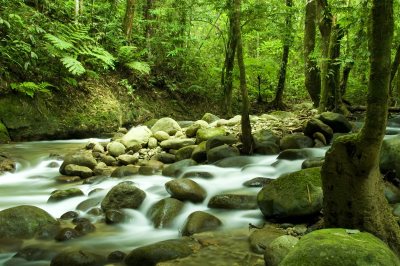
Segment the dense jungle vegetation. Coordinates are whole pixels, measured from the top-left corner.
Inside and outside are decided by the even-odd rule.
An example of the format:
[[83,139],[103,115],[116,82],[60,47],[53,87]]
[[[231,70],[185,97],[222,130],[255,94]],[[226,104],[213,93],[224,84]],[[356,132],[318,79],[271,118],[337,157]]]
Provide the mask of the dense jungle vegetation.
[[[233,4],[229,1],[203,0],[199,1],[113,0],[84,1],[12,0],[0,0],[0,85],[2,94],[17,92],[32,97],[37,93],[50,93],[68,88],[79,90],[81,81],[87,79],[97,79],[105,75],[118,73],[118,83],[134,94],[135,90],[153,86],[166,88],[181,93],[192,93],[209,96],[213,99],[229,98],[229,80],[233,80],[233,105],[241,95],[236,91],[239,84],[239,68],[233,66],[232,48],[235,43],[232,25]],[[330,1],[329,5],[315,6],[315,1],[276,1],[246,0],[241,3],[240,25],[247,85],[251,102],[272,102],[280,97],[278,91],[284,91],[284,101],[302,101],[310,96],[318,106],[320,86],[317,82],[322,74],[332,81],[330,86],[339,86],[344,98],[353,104],[365,104],[368,81],[368,46],[367,29],[370,0]],[[397,102],[400,79],[395,76],[399,59],[398,48],[400,44],[397,21],[395,27],[392,52],[394,60],[392,75],[392,88],[393,104]],[[398,14],[400,1],[395,1],[394,13]]]

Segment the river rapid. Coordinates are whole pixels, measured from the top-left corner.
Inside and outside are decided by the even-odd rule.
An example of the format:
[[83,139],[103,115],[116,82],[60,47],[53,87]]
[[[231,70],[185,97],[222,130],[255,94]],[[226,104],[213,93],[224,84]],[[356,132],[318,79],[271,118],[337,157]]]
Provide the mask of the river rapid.
[[[261,188],[251,188],[243,186],[244,182],[257,177],[276,178],[285,173],[299,170],[304,159],[291,161],[277,159],[277,155],[269,156],[254,156],[246,158],[247,164],[243,166],[224,168],[211,165],[192,166],[185,169],[182,175],[189,172],[208,172],[212,177],[207,179],[198,177],[190,178],[206,189],[208,195],[204,202],[197,204],[186,202],[184,209],[174,222],[172,228],[166,229],[155,229],[151,222],[146,216],[147,211],[155,202],[170,196],[165,189],[164,184],[173,178],[158,175],[146,176],[137,175],[125,178],[109,178],[102,182],[91,184],[85,184],[81,182],[70,184],[63,184],[56,182],[55,177],[60,175],[58,171],[62,161],[55,155],[63,155],[76,149],[84,147],[90,140],[78,140],[29,142],[1,145],[0,151],[7,153],[18,160],[15,173],[6,173],[0,176],[0,210],[20,205],[34,205],[46,211],[56,218],[69,211],[75,211],[78,204],[94,195],[104,197],[113,186],[123,181],[132,181],[138,187],[147,193],[145,200],[138,210],[127,209],[123,210],[127,218],[123,223],[115,225],[105,225],[98,216],[94,216],[78,211],[81,217],[89,218],[96,226],[96,232],[84,236],[77,239],[63,242],[52,241],[41,241],[39,245],[60,248],[72,246],[94,251],[101,254],[107,254],[112,251],[119,250],[128,252],[137,247],[163,240],[179,237],[181,228],[188,215],[194,211],[206,211],[218,217],[223,223],[223,229],[246,228],[250,224],[263,224],[263,218],[260,210],[229,210],[211,209],[207,207],[208,200],[214,195],[227,192],[256,195]],[[53,203],[46,203],[51,193],[57,189],[64,189],[73,187],[81,189],[85,195]],[[324,156],[326,149],[312,148],[309,153],[311,157],[317,157]],[[2,253],[0,258],[1,265],[16,253]],[[40,261],[27,263],[19,265],[48,265],[49,262]],[[28,240],[24,244],[37,244],[36,240]],[[94,189],[103,189],[99,192],[88,195]],[[108,142],[108,140],[90,139],[100,142]]]

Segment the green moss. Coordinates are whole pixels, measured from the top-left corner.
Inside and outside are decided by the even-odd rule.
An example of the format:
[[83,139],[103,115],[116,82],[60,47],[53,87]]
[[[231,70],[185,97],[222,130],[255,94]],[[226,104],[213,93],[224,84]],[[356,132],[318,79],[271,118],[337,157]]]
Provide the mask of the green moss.
[[315,231],[302,237],[294,249],[289,252],[280,265],[283,266],[307,266],[311,265],[316,266],[374,266],[393,266],[400,265],[400,261],[393,252],[389,249],[387,245],[377,238],[368,233],[360,232],[352,230],[338,229],[325,229]]
[[215,128],[201,128],[197,131],[196,136],[196,143],[200,143],[209,139],[216,136],[222,136],[226,134],[226,132],[224,128],[222,127],[217,127]]
[[3,123],[0,122],[0,144],[2,143],[6,143],[10,141],[10,139],[7,128],[5,127]]

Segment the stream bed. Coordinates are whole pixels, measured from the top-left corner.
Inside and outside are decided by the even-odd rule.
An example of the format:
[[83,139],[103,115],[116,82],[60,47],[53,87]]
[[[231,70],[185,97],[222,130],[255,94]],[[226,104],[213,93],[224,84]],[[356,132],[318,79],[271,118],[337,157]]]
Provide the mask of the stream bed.
[[[95,232],[76,239],[63,242],[51,241],[41,241],[40,245],[61,248],[71,246],[92,250],[103,255],[116,250],[128,252],[137,247],[167,239],[178,238],[183,224],[188,215],[195,211],[205,211],[218,217],[223,223],[223,229],[244,228],[250,224],[259,224],[263,222],[263,217],[260,210],[231,210],[211,209],[206,206],[212,196],[222,193],[236,193],[256,195],[260,189],[242,186],[244,182],[257,177],[276,178],[285,173],[299,170],[304,159],[290,161],[277,159],[277,155],[267,156],[254,156],[246,158],[246,165],[224,168],[211,165],[202,165],[189,167],[183,170],[182,175],[189,172],[206,172],[210,174],[211,178],[192,177],[191,179],[201,185],[207,192],[207,197],[203,202],[197,204],[186,202],[183,210],[175,220],[173,226],[167,229],[156,229],[146,215],[147,211],[155,202],[170,196],[165,189],[164,184],[173,178],[157,175],[148,176],[136,175],[124,178],[108,178],[101,182],[90,184],[84,184],[80,182],[69,184],[56,183],[55,177],[59,176],[59,167],[62,162],[56,155],[63,155],[69,152],[83,147],[89,140],[46,141],[8,144],[0,146],[0,151],[9,154],[18,161],[15,173],[6,173],[0,176],[0,210],[20,205],[34,205],[46,211],[56,218],[69,211],[75,211],[78,204],[94,195],[104,197],[112,187],[123,181],[131,181],[146,193],[146,198],[138,210],[128,209],[123,210],[126,218],[122,223],[115,225],[106,225],[100,218],[77,210],[81,217],[89,218],[97,228]],[[85,195],[76,197],[53,203],[47,202],[51,192],[57,189],[65,189],[74,187],[81,189]],[[326,149],[315,148],[310,150],[311,158],[325,155]],[[2,253],[0,258],[1,265],[16,253]],[[22,264],[25,265],[46,265],[46,261]],[[28,240],[24,244],[37,244],[36,240]],[[109,140],[89,139],[93,141],[106,142]],[[89,196],[89,192],[96,190],[100,191]]]

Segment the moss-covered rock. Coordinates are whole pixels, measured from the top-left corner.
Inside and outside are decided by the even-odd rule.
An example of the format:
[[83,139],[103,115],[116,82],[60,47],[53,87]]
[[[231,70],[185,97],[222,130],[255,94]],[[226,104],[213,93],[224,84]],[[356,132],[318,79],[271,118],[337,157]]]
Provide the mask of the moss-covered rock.
[[209,200],[208,205],[209,208],[228,209],[257,209],[258,205],[257,204],[256,196],[255,195],[251,195],[229,194],[218,194],[220,195],[215,195]]
[[200,143],[209,139],[216,136],[222,136],[226,134],[226,132],[224,128],[222,127],[218,127],[214,128],[200,128],[196,133],[196,143]]
[[56,202],[64,200],[70,198],[79,196],[83,196],[84,194],[80,189],[76,188],[69,188],[71,189],[60,190],[56,190],[52,192],[50,198],[49,196],[48,202]]
[[195,211],[189,215],[184,224],[182,230],[182,235],[184,236],[188,236],[192,235],[196,233],[215,230],[216,229],[222,225],[222,222],[216,217],[215,216],[205,212],[201,211]]
[[347,133],[351,131],[352,130],[352,126],[345,116],[341,114],[330,112],[324,112],[317,118],[320,120],[324,123],[332,128],[334,133]]
[[10,141],[10,137],[7,129],[4,124],[0,121],[0,144],[4,143],[8,143]]
[[207,122],[208,123],[212,123],[220,119],[219,117],[213,114],[209,113],[205,113],[201,119],[202,120]]
[[148,215],[156,228],[164,228],[170,226],[170,225],[175,217],[179,214],[185,204],[181,201],[173,198],[166,198],[159,201],[152,206],[149,210],[147,215]]
[[197,162],[191,159],[186,159],[174,163],[166,167],[162,170],[162,175],[166,176],[175,177],[179,176],[183,171],[186,167],[197,165]]
[[194,150],[197,146],[198,145],[191,145],[181,148],[176,152],[175,157],[176,155],[176,160],[179,161],[186,159],[190,159]]
[[208,163],[213,163],[226,158],[238,156],[240,155],[240,151],[235,147],[224,144],[225,145],[220,146],[210,149],[207,153],[207,159]]
[[50,265],[51,266],[102,266],[106,263],[106,259],[102,256],[88,251],[82,250],[67,250],[60,253],[53,258]]
[[167,117],[165,117],[158,120],[157,121],[151,128],[151,130],[154,134],[155,133],[158,131],[163,131],[169,134],[170,135],[174,135],[176,132],[181,130],[181,128],[177,122],[171,118]]
[[52,216],[45,211],[37,207],[33,206],[25,205],[14,207],[0,211],[0,238],[17,238],[28,239],[42,233],[53,231],[54,228],[58,228],[59,224]]
[[266,218],[296,218],[318,214],[322,208],[322,203],[323,197],[321,185],[322,186],[320,171],[319,167],[301,170],[293,173],[283,175],[276,179],[266,186],[258,193],[257,198],[258,206]]
[[120,183],[112,188],[107,194],[101,203],[101,208],[105,211],[111,209],[115,209],[128,208],[135,209],[139,207],[145,198],[146,196],[145,192],[133,185],[125,183]]
[[287,255],[279,265],[284,266],[307,266],[311,265],[318,266],[355,266],[353,265],[362,266],[378,265],[385,266],[396,266],[400,265],[399,258],[391,251],[387,245],[377,238],[368,233],[351,230],[341,229],[324,229],[315,231],[302,237],[296,245]]
[[280,146],[281,150],[294,149],[296,149],[309,148],[314,146],[314,140],[309,137],[302,134],[293,134],[291,135],[287,135],[283,137],[280,141]]
[[273,240],[266,248],[264,254],[264,260],[266,265],[271,266],[278,266],[290,250],[292,250],[299,240],[298,238],[288,235],[283,235]]
[[204,188],[194,181],[190,179],[173,179],[164,184],[167,191],[171,196],[173,198],[184,201],[190,201],[195,203],[202,202],[205,198],[207,195],[207,193]]
[[172,239],[170,240],[162,241],[157,243],[137,248],[130,252],[127,256],[124,261],[126,265],[131,266],[154,266],[160,262],[188,256],[193,253],[194,247],[198,245],[191,240],[183,239]]

